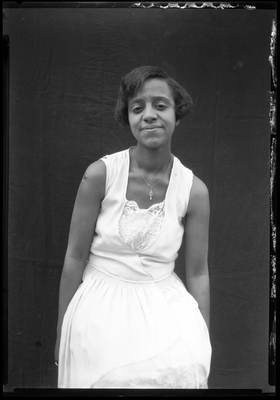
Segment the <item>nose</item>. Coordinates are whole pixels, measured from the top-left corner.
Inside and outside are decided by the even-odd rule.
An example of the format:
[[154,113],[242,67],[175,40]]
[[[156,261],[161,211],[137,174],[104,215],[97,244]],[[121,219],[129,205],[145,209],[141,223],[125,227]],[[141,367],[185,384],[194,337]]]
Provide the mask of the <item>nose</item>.
[[146,105],[143,115],[143,120],[146,121],[152,121],[156,119],[157,119],[157,115],[154,108],[150,105]]

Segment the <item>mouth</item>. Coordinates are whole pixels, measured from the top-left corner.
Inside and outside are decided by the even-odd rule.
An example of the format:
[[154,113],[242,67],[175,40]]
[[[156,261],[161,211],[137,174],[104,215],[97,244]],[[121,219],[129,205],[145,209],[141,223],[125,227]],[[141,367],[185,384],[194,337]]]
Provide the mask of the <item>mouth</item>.
[[151,131],[153,131],[161,128],[161,126],[146,126],[142,128],[142,130]]

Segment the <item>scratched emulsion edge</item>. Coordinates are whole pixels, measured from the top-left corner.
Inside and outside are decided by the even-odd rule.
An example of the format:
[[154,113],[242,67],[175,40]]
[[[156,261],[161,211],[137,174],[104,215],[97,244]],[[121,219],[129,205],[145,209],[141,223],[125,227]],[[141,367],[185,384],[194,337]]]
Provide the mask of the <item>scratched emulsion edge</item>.
[[182,5],[178,3],[174,2],[170,3],[162,3],[156,2],[154,3],[152,2],[148,4],[139,2],[131,4],[131,7],[147,8],[151,8],[155,7],[164,9],[177,8],[181,9],[190,8],[199,8],[197,9],[206,8],[223,9],[241,7],[248,10],[252,10],[256,9],[256,7],[251,5],[241,4],[232,5],[231,3],[220,3],[216,5],[212,2],[195,3],[196,2],[187,2]]
[[270,124],[270,193],[269,191],[270,199],[270,279],[270,292],[269,339],[269,385],[274,386],[276,382],[276,301],[276,223],[274,217],[274,209],[276,205],[275,179],[276,175],[276,146],[277,142],[276,137],[276,96],[277,78],[275,64],[276,32],[276,22],[273,18],[272,24],[269,61],[271,66],[271,76],[272,82],[270,94],[270,108],[269,112]]

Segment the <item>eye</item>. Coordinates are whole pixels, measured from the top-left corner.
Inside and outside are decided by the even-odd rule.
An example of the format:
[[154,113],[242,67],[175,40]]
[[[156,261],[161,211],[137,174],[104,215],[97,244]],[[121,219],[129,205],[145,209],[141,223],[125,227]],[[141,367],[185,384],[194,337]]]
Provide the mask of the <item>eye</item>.
[[159,110],[163,110],[167,108],[167,106],[165,104],[161,103],[160,103],[156,105],[156,108]]
[[131,111],[134,113],[140,113],[143,109],[144,108],[140,106],[137,106],[133,107]]

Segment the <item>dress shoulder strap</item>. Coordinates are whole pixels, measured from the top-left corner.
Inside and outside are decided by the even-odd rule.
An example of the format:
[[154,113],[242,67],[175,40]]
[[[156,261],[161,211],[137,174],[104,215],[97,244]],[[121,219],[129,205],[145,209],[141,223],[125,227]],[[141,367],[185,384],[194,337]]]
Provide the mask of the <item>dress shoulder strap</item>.
[[180,199],[181,200],[183,204],[184,214],[186,214],[188,206],[190,196],[190,192],[192,187],[193,181],[193,177],[194,175],[192,170],[183,165],[179,159],[177,159],[178,163],[178,167],[177,171],[178,175],[178,184],[179,182],[178,188],[180,189],[178,192]]
[[125,167],[128,153],[128,149],[121,151],[107,155],[104,156],[99,159],[105,163],[106,169],[106,194],[108,191],[115,182],[118,176],[121,175],[124,179],[123,168]]

